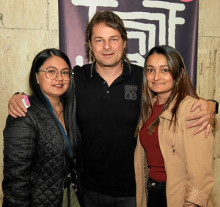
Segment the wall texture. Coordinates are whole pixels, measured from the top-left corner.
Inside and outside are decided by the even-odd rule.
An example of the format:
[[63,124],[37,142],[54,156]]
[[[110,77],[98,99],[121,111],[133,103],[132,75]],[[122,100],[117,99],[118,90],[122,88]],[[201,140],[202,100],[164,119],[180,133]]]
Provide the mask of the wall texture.
[[[1,83],[0,92],[1,100],[0,105],[0,190],[1,187],[3,164],[3,138],[2,133],[7,115],[7,103],[12,94],[17,91],[23,91],[28,92],[28,72],[31,66],[32,58],[41,50],[48,47],[53,47],[58,48],[59,44],[58,23],[58,0],[39,0],[35,1],[19,0],[0,0],[0,85]],[[198,59],[197,84],[197,91],[200,96],[205,98],[214,99],[220,101],[220,76],[220,0],[200,0],[199,19]],[[220,114],[215,119],[215,137],[214,168],[216,184],[212,197],[215,207],[220,207],[220,131],[219,127],[220,119]],[[3,195],[1,189],[0,191],[0,207]]]
[[[220,74],[219,76],[220,70],[220,0],[200,0],[199,19],[199,27],[198,50],[198,56],[197,79],[197,91],[200,96],[209,99],[214,99],[220,101]],[[215,186],[212,198],[215,207],[220,207],[220,115],[217,115],[215,119],[215,133],[214,156],[214,166],[215,182]]]
[[[0,188],[1,190],[1,182],[3,177],[2,173],[3,169],[3,137],[2,132],[4,128],[7,115],[8,115],[7,106],[8,101],[14,92],[19,91],[24,91],[28,93],[28,78],[31,65],[33,59],[38,52],[46,48],[51,47],[58,48],[59,41],[58,40],[58,0],[0,0],[0,78],[0,85],[1,83],[0,92],[0,136]],[[0,190],[0,207],[2,206],[2,191]]]

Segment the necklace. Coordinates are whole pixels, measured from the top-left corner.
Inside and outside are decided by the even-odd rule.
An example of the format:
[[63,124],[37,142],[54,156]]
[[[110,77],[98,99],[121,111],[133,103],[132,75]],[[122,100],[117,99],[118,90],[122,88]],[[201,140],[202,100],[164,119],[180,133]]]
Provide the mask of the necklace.
[[55,114],[57,117],[58,119],[59,117],[63,112],[63,110],[59,111],[58,111],[53,108],[53,110]]
[[52,107],[55,115],[56,115],[57,118],[59,118],[59,117],[63,112],[63,108],[61,102],[59,102],[57,107],[55,107],[62,110],[56,110],[56,109]]
[[67,133],[66,130],[65,125],[64,118],[62,114],[63,114],[63,109],[60,111],[55,110],[52,106],[53,110],[53,111],[58,120],[62,126],[65,132]]

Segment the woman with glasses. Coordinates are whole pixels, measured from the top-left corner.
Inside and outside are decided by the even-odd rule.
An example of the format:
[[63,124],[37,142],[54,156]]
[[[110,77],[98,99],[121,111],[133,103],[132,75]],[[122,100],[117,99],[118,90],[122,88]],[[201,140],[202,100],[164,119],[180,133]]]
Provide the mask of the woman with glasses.
[[33,61],[29,79],[29,83],[33,93],[29,98],[30,104],[27,115],[16,119],[8,116],[4,133],[4,179],[2,184],[4,195],[3,207],[19,207],[42,206],[48,207],[75,206],[79,205],[73,191],[73,188],[79,192],[78,173],[77,174],[79,155],[80,137],[75,119],[75,100],[73,75],[70,62],[67,56],[59,50],[55,49],[46,49],[37,54]]
[[208,138],[205,138],[205,133],[201,131],[198,135],[193,135],[193,128],[186,128],[185,118],[191,113],[191,107],[198,98],[198,96],[193,88],[189,78],[182,58],[178,51],[169,46],[156,46],[150,50],[146,59],[145,64],[143,81],[141,115],[137,129],[137,133],[139,136],[135,152],[135,167],[137,194],[137,207],[180,207],[187,206],[194,207],[199,206],[204,207],[208,206],[211,207],[210,196],[214,183],[212,167],[213,159],[213,137],[211,133]]

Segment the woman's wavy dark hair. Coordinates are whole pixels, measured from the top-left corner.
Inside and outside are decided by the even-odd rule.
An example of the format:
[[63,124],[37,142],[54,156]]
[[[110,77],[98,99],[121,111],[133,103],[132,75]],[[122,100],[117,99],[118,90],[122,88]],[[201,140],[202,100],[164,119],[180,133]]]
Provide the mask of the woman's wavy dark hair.
[[[65,94],[64,93],[61,97],[61,101],[63,105],[65,125],[69,139],[73,149],[73,152],[78,158],[79,154],[79,149],[81,141],[80,135],[76,121],[76,111],[75,90],[75,83],[73,78],[70,82],[68,89]],[[42,92],[38,83],[37,82],[36,75],[39,71],[41,67],[45,62],[45,61],[54,56],[56,56],[62,58],[68,65],[70,69],[71,70],[72,70],[70,61],[66,54],[59,50],[54,48],[50,48],[42,51],[37,54],[32,63],[32,65],[29,78],[29,82],[30,88],[31,88],[34,95],[40,99],[40,100],[46,107],[49,111],[49,106],[44,94]]]
[[[89,55],[89,61],[90,59],[93,63],[95,60],[95,58],[93,53],[90,49],[89,42],[91,42],[92,32],[94,26],[101,23],[104,23],[111,28],[116,30],[119,31],[124,42],[127,41],[127,32],[125,28],[124,24],[121,18],[113,12],[112,11],[104,10],[106,11],[101,11],[96,13],[88,24],[86,30],[86,48]],[[124,60],[128,62],[129,62],[127,55],[126,47],[127,48],[126,46],[123,52],[122,61]]]
[[[157,94],[151,91],[148,86],[146,78],[146,73],[147,71],[146,64],[149,57],[154,54],[160,54],[165,56],[166,58],[169,70],[173,78],[174,86],[168,99],[164,105],[161,113],[166,110],[171,102],[175,99],[174,105],[172,109],[172,115],[171,124],[174,122],[176,125],[176,120],[178,108],[182,100],[188,95],[193,97],[197,99],[199,98],[191,82],[186,69],[183,59],[180,54],[177,50],[170,46],[162,45],[164,46],[157,46],[151,49],[148,54],[145,60],[145,64],[143,74],[142,98],[141,105],[141,112],[138,126],[136,130],[136,135],[141,128],[143,128],[146,122],[152,113],[153,107],[153,100]],[[148,128],[148,132],[150,135],[159,124],[159,115]]]

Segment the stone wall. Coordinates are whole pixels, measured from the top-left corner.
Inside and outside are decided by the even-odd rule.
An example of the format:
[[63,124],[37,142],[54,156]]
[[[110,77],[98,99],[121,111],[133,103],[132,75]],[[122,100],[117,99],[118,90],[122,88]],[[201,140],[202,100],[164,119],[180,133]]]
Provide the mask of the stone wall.
[[[220,0],[200,0],[199,19],[199,27],[198,50],[198,56],[197,79],[197,93],[202,97],[209,99],[214,99],[220,102],[220,54]],[[215,129],[214,160],[215,187],[212,198],[215,207],[220,207],[220,115],[217,115],[215,119]]]
[[[24,91],[28,93],[29,90],[28,85],[28,79],[32,61],[36,54],[45,48],[52,47],[59,48],[58,19],[58,0],[0,0],[0,77],[0,150],[0,189],[1,189],[1,183],[3,176],[3,137],[2,132],[4,128],[6,118],[8,114],[7,105],[9,99],[15,91]],[[0,207],[2,206],[2,189],[0,191]]]
[[[1,99],[0,106],[0,183],[3,177],[2,173],[3,167],[3,138],[2,133],[7,115],[7,106],[8,100],[15,91],[23,91],[28,92],[28,72],[30,69],[32,60],[37,53],[43,49],[49,47],[59,48],[58,19],[58,1],[56,0],[7,0],[0,0],[0,85],[1,83],[0,92]],[[220,101],[220,92],[218,86],[220,86],[220,13],[220,4],[219,0],[200,0],[198,52],[197,90],[198,94],[202,97]],[[212,198],[215,207],[220,206],[220,128],[219,130],[220,114],[215,119],[215,139],[214,168],[216,183]],[[2,198],[2,192],[0,189],[0,207]]]

